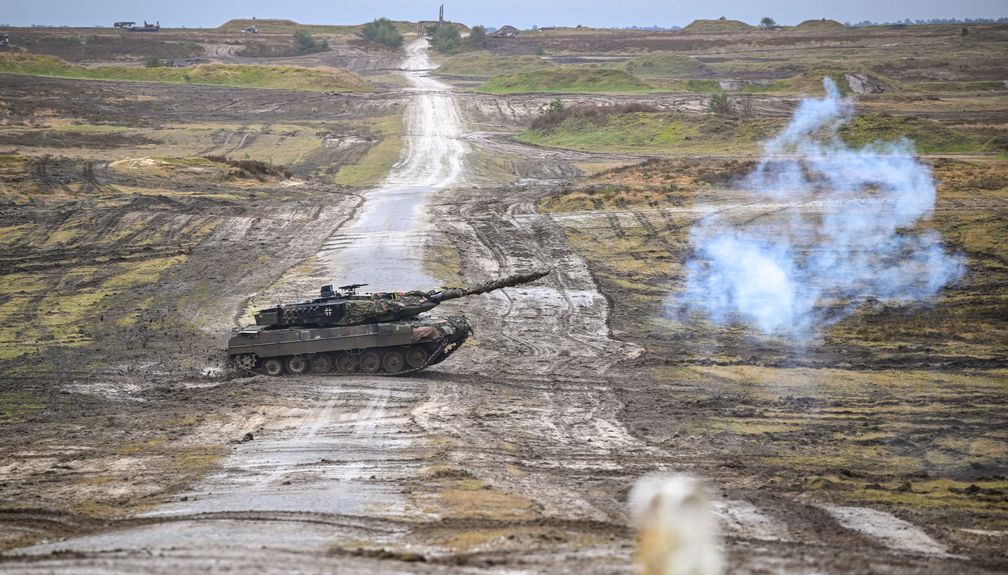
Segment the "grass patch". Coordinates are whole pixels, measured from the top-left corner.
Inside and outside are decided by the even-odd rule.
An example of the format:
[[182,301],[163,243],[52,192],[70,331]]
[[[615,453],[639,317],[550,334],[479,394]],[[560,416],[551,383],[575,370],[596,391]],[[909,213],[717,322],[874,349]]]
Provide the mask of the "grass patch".
[[376,185],[386,177],[395,163],[398,159],[403,146],[403,125],[401,116],[386,116],[368,124],[372,129],[376,130],[381,139],[369,149],[360,161],[354,164],[344,166],[332,177],[335,183],[356,187],[364,187]]
[[307,68],[287,66],[205,64],[186,68],[109,66],[92,68],[74,65],[54,57],[20,54],[0,54],[0,73],[96,80],[116,80],[219,85],[248,88],[285,89],[289,90],[359,92],[372,90],[368,82],[353,72],[332,68]]
[[436,74],[451,76],[476,77],[489,78],[504,75],[533,72],[554,69],[559,66],[538,57],[529,55],[521,56],[496,56],[487,51],[477,51],[458,55],[449,59],[436,70]]
[[770,136],[780,124],[779,120],[751,119],[709,115],[692,117],[658,111],[642,106],[629,105],[604,108],[587,106],[578,106],[547,113],[534,121],[530,129],[518,135],[521,141],[538,145],[592,151],[647,151],[657,153],[689,150],[706,152],[757,151],[758,142]]
[[[928,154],[971,154],[992,151],[992,147],[997,145],[996,136],[948,127],[932,120],[913,116],[896,116],[878,113],[857,115],[841,128],[839,134],[848,146],[860,147],[878,142],[890,142],[903,138],[910,139],[919,153]],[[1008,148],[1008,138],[1001,138],[1002,151]]]
[[963,92],[986,91],[999,91],[1005,88],[1004,82],[1000,81],[949,81],[947,82],[925,82],[909,83],[901,85],[902,90],[909,92],[919,92],[932,94],[938,92]]
[[559,68],[555,69],[525,72],[496,77],[481,84],[475,91],[491,94],[539,93],[636,93],[657,91],[654,86],[622,70],[578,68]]
[[[651,78],[665,78],[696,74],[706,72],[706,66],[697,60],[688,56],[675,54],[657,54],[631,59],[624,64],[625,71],[636,76]],[[716,85],[715,81],[710,82]]]
[[27,392],[0,392],[0,425],[21,422],[36,412],[46,408],[47,405],[44,399]]
[[426,471],[425,484],[431,488],[423,493],[413,493],[420,505],[425,509],[446,518],[459,519],[517,520],[531,519],[536,516],[536,504],[532,499],[520,494],[498,489],[475,476],[466,469],[454,466],[440,465],[431,467]]
[[0,359],[10,359],[35,351],[55,347],[77,347],[91,343],[93,339],[92,331],[100,322],[100,318],[107,314],[115,317],[133,312],[115,306],[116,297],[136,286],[153,284],[169,269],[186,261],[186,256],[173,256],[118,263],[102,266],[79,266],[65,272],[56,288],[45,281],[45,274],[11,274],[0,277]]

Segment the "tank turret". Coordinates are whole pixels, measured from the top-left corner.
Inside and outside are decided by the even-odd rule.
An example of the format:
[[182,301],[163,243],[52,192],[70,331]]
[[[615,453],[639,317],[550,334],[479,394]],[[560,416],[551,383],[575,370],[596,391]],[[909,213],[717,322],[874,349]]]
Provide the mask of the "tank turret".
[[260,310],[255,316],[256,324],[269,328],[284,328],[294,326],[350,326],[404,320],[430,310],[444,301],[472,295],[476,295],[506,287],[511,287],[531,282],[547,275],[549,271],[536,271],[512,276],[465,288],[454,287],[428,291],[381,292],[358,294],[357,290],[367,284],[355,284],[340,286],[334,289],[332,285],[322,286],[319,298],[306,302],[281,305]]

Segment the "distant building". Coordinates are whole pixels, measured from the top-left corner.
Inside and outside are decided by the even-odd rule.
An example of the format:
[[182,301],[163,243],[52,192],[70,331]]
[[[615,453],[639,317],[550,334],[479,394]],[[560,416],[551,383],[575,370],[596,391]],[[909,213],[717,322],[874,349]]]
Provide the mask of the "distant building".
[[243,29],[242,32],[251,33],[255,34],[258,33],[257,26],[253,25]]
[[505,25],[491,34],[489,36],[496,38],[511,38],[515,37],[519,34],[519,30],[514,27],[509,25]]
[[131,21],[122,21],[118,22],[114,22],[114,28],[132,28],[134,27],[136,23]]

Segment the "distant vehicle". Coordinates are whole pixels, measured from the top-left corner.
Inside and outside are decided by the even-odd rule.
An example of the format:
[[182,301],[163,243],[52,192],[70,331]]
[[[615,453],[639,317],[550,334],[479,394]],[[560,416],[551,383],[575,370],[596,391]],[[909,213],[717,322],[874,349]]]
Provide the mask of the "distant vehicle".
[[7,47],[9,44],[9,39],[7,34],[0,34],[0,47]]
[[133,28],[136,23],[131,21],[121,21],[114,23],[114,28],[119,28],[126,29]]
[[145,21],[143,27],[131,26],[132,27],[123,28],[131,32],[156,32],[160,31],[160,26],[158,21],[156,24],[150,24]]
[[242,32],[251,33],[255,34],[258,33],[257,26],[253,25],[243,29]]

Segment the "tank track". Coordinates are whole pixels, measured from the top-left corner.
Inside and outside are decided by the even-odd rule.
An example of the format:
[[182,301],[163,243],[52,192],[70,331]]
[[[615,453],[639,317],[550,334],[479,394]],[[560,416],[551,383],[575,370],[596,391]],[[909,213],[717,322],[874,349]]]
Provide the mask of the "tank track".
[[[330,356],[330,369],[323,371],[315,370],[312,361],[316,356],[281,356],[270,358],[256,358],[254,368],[242,367],[236,357],[231,357],[228,363],[238,371],[247,374],[261,374],[273,376],[328,375],[340,376],[344,375],[393,376],[403,376],[421,371],[444,360],[461,346],[463,341],[446,341],[438,344],[382,347],[365,349],[354,352],[337,352],[317,355]],[[395,371],[386,371],[385,359],[390,352],[398,352],[406,358],[405,353],[415,348],[423,349],[429,354],[423,364],[417,367],[410,366],[407,360],[402,363],[402,369]],[[380,359],[380,365],[376,371],[364,371],[361,366],[361,360],[370,352],[376,353]],[[351,370],[337,369],[335,358],[344,354],[354,356],[356,360]],[[299,357],[307,364],[301,371],[291,371],[291,358]],[[272,373],[267,370],[267,365],[270,360],[277,360],[282,367],[281,371]]]

